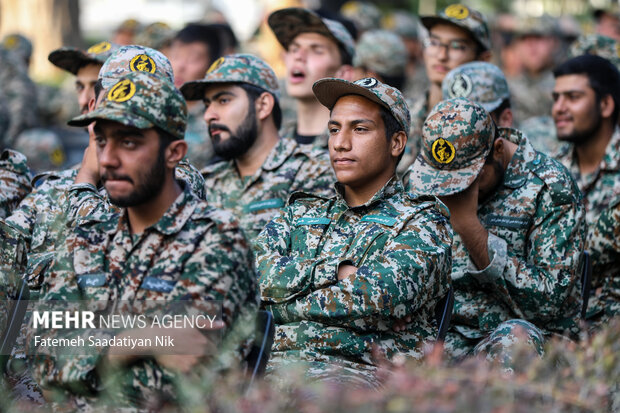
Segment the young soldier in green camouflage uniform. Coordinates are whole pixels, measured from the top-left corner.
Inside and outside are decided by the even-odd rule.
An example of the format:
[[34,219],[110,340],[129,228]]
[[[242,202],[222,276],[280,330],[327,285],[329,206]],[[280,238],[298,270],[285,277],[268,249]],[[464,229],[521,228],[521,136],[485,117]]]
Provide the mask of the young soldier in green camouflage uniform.
[[[300,193],[293,195],[281,215],[268,224],[256,243],[256,260],[259,271],[262,305],[273,313],[276,324],[275,339],[268,368],[271,372],[299,362],[309,363],[308,376],[317,379],[336,379],[352,384],[377,386],[376,367],[371,351],[374,346],[389,358],[399,354],[418,359],[423,355],[422,345],[436,337],[437,327],[433,322],[434,307],[448,289],[451,264],[451,232],[445,207],[432,196],[415,197],[406,192],[394,172],[406,142],[410,118],[408,109],[400,92],[370,77],[352,83],[339,79],[322,79],[313,86],[316,96],[331,112],[329,124],[329,142],[330,158],[337,177],[337,196],[326,198]],[[412,314],[412,320],[402,331],[394,332],[392,325],[407,314]]]
[[291,138],[279,138],[278,133],[281,120],[278,84],[274,71],[263,61],[253,55],[237,54],[220,58],[207,73],[203,80],[185,83],[181,90],[187,100],[203,100],[206,106],[205,117],[216,155],[225,160],[206,167],[201,171],[205,179],[205,191],[210,205],[231,211],[238,219],[249,241],[253,242],[262,229],[279,212],[292,192],[301,191],[329,197],[333,194],[332,185],[334,178],[327,153],[318,149],[314,151],[301,145]]
[[[232,214],[214,208],[197,199],[183,182],[175,179],[174,168],[185,155],[188,146],[183,140],[188,112],[183,97],[167,79],[143,72],[132,72],[121,78],[107,92],[96,110],[71,121],[70,125],[85,126],[94,121],[100,173],[110,200],[121,209],[121,213],[81,220],[66,240],[66,249],[55,261],[51,274],[42,286],[42,301],[93,300],[110,308],[119,306],[135,311],[141,301],[183,300],[198,301],[218,300],[222,302],[222,321],[230,328],[237,319],[251,316],[257,305],[256,283],[250,251]],[[169,358],[158,355],[145,358],[124,355],[111,346],[104,354],[65,357],[39,357],[33,371],[42,388],[65,395],[70,407],[82,409],[95,402],[101,387],[101,371],[113,358],[121,373],[117,378],[122,384],[112,399],[115,407],[144,406],[153,399],[175,401],[172,383],[175,372],[195,367],[200,359]],[[191,327],[177,339],[194,342],[201,346],[207,345],[201,333]],[[43,333],[46,338],[60,337],[60,330],[48,330]],[[140,331],[130,330],[119,334],[139,337]]]
[[[608,319],[620,313],[619,285],[616,270],[605,261],[600,263],[596,260],[603,255],[601,251],[595,251],[601,240],[595,242],[593,233],[597,227],[599,218],[620,195],[620,131],[617,126],[620,110],[620,74],[614,65],[602,57],[591,55],[584,55],[572,59],[557,67],[554,71],[556,82],[554,89],[554,104],[552,110],[558,138],[568,143],[559,154],[558,158],[569,170],[575,178],[584,198],[588,227],[588,240],[585,248],[593,255],[592,294],[589,301],[587,319],[597,327],[603,326]],[[608,227],[612,220],[602,224],[606,229],[598,233],[598,239],[604,234],[609,237],[613,237],[616,230]]]
[[30,181],[30,172],[28,167],[26,158],[20,153],[12,150],[5,150],[0,155],[0,219],[3,219],[10,215],[11,213],[19,203],[31,190]]
[[510,363],[510,347],[517,341],[516,326],[524,329],[529,341],[541,353],[545,333],[577,333],[576,317],[580,307],[579,272],[580,255],[585,244],[585,222],[584,211],[576,184],[566,169],[558,162],[534,150],[526,137],[516,130],[496,127],[487,112],[480,106],[462,97],[439,102],[425,121],[422,150],[410,170],[410,189],[417,193],[438,195],[450,210],[451,222],[454,229],[452,280],[455,291],[455,303],[452,326],[446,338],[446,348],[452,356],[459,357],[482,351]]

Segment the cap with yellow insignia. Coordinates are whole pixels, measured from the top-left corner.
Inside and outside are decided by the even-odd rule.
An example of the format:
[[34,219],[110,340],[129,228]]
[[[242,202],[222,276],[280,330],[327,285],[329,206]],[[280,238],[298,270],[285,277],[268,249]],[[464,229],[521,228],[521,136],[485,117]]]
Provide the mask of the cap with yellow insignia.
[[88,64],[98,64],[102,65],[106,60],[119,46],[113,43],[107,41],[103,41],[92,46],[85,51],[77,48],[69,47],[63,47],[53,51],[49,54],[48,59],[54,65],[75,75],[76,75],[79,69]]
[[103,99],[94,111],[75,118],[67,123],[72,126],[86,126],[96,120],[109,120],[140,129],[147,129],[153,127],[157,127],[167,132],[178,139],[183,139],[186,127],[187,117],[187,108],[184,98],[169,79],[146,72],[129,72],[117,79],[115,84],[103,94]]
[[410,168],[410,181],[413,189],[416,193],[444,196],[461,192],[470,186],[480,173],[491,150],[497,133],[497,129],[489,114],[479,105],[464,98],[456,98],[439,102],[433,109],[424,123],[421,150],[415,161]]
[[475,41],[485,50],[491,50],[491,41],[489,28],[485,17],[478,11],[461,4],[452,4],[443,9],[438,15],[421,17],[422,24],[429,30],[435,25],[439,23],[447,23],[458,27],[470,33]]
[[15,33],[13,34],[9,34],[4,37],[2,41],[2,45],[5,49],[10,51],[18,55],[21,59],[25,61],[29,61],[31,57],[33,48],[30,40],[26,37],[20,34]]
[[121,47],[111,54],[102,67],[99,73],[99,77],[102,81],[103,88],[107,89],[116,83],[118,78],[130,72],[145,72],[154,74],[158,76],[162,76],[174,83],[174,76],[170,62],[167,57],[160,52],[154,49],[142,46],[134,45],[130,45]]

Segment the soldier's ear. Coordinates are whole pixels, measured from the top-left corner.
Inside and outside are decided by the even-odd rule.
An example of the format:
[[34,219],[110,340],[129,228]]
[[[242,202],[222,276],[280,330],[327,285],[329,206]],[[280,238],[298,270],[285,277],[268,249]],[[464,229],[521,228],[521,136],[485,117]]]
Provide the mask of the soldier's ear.
[[165,158],[166,166],[170,169],[175,168],[180,161],[184,158],[187,153],[188,147],[186,140],[179,139],[171,141],[165,151]]
[[600,107],[601,116],[604,118],[610,118],[612,115],[614,111],[615,107],[615,103],[612,96],[608,94],[602,98],[599,105]]
[[480,53],[479,54],[476,60],[487,62],[490,62],[491,60],[491,55],[492,57],[491,51],[487,50],[484,51]]
[[334,77],[352,82],[352,81],[356,80],[355,77],[355,73],[354,68],[350,65],[342,65],[337,71]]
[[93,112],[96,107],[96,100],[95,98],[91,98],[88,104],[88,108],[89,112]]
[[255,107],[256,117],[261,121],[266,119],[272,114],[275,103],[275,99],[272,94],[267,92],[263,92],[255,101]]
[[401,130],[393,135],[390,141],[390,145],[391,155],[397,159],[403,152],[405,148],[407,141],[407,136],[405,132]]

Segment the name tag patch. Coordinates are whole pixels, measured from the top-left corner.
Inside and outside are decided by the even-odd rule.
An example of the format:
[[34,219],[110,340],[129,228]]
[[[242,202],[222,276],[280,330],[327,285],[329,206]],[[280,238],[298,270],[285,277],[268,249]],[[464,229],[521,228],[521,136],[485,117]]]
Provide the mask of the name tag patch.
[[166,280],[161,279],[156,277],[145,277],[141,285],[141,288],[144,289],[158,292],[167,293],[171,291],[176,283],[176,281]]
[[493,215],[488,215],[485,221],[487,225],[498,226],[517,229],[528,228],[530,225],[530,217],[516,217]]
[[106,284],[106,278],[105,274],[101,273],[97,273],[95,274],[88,274],[77,276],[77,280],[79,287],[83,288],[90,287],[98,287],[102,286]]
[[275,208],[282,208],[285,204],[284,200],[280,198],[274,198],[272,199],[264,200],[255,202],[248,204],[245,208],[246,212],[255,212],[261,210]]
[[367,215],[367,216],[362,217],[361,222],[371,222],[378,223],[383,225],[390,226],[390,227],[395,225],[397,221],[396,218],[391,217],[382,215]]
[[321,217],[302,217],[297,221],[297,225],[329,225],[331,221],[329,218]]

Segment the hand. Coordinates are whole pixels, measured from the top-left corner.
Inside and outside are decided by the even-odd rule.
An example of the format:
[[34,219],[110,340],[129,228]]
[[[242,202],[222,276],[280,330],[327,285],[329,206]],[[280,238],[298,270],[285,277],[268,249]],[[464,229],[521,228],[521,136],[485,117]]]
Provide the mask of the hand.
[[339,281],[344,279],[350,276],[351,275],[355,274],[358,269],[358,268],[350,264],[341,264],[338,269],[338,274],[337,276]]
[[395,321],[392,327],[393,331],[397,332],[404,331],[406,328],[407,324],[409,324],[412,320],[412,316],[408,315],[404,317],[396,320]]
[[80,169],[77,176],[76,175],[75,183],[91,183],[96,187],[100,179],[98,166],[97,151],[94,131],[93,130],[95,123],[91,123],[88,127],[89,139],[89,145],[85,150]]
[[452,195],[439,197],[443,203],[447,206],[450,212],[450,221],[455,231],[460,234],[474,221],[479,221],[477,216],[478,202],[478,196],[479,188],[478,179],[476,179],[470,186],[463,191]]

